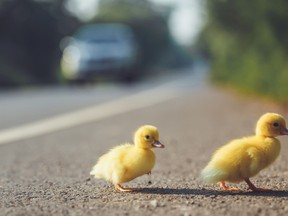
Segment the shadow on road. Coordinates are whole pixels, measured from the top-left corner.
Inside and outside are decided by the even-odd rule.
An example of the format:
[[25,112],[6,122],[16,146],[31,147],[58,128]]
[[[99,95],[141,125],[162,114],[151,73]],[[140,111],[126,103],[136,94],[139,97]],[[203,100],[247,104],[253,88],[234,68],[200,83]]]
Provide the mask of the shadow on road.
[[230,192],[213,190],[199,189],[189,189],[183,188],[179,189],[173,188],[143,188],[136,191],[134,192],[149,194],[153,194],[172,195],[170,194],[179,195],[194,195],[215,196],[249,196],[270,197],[288,197],[288,191],[286,190],[272,191],[264,191],[254,192],[250,191]]

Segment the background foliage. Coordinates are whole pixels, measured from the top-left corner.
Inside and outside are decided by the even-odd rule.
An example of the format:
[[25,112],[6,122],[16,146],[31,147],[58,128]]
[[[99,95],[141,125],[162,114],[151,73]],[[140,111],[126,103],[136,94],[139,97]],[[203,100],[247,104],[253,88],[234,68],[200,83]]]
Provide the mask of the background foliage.
[[[59,67],[62,51],[59,44],[64,37],[72,35],[78,28],[87,23],[79,19],[67,10],[66,4],[70,0],[47,0],[43,1],[35,0],[0,0],[0,87],[12,87],[61,83],[61,78],[59,71]],[[132,28],[139,46],[140,53],[138,69],[144,73],[152,68],[162,67],[181,66],[185,64],[191,64],[190,59],[183,51],[172,39],[167,24],[167,20],[169,16],[169,9],[160,11],[149,0],[100,0],[97,14],[89,23],[123,23],[128,25]]]
[[288,5],[288,1],[284,0],[277,0],[273,1],[267,0],[256,0],[252,1],[248,0],[207,0],[208,17],[208,21],[207,25],[202,33],[200,43],[210,56],[212,69],[212,78],[215,82],[233,87],[244,92],[254,94],[258,94],[284,102],[288,103],[288,15],[287,11]]

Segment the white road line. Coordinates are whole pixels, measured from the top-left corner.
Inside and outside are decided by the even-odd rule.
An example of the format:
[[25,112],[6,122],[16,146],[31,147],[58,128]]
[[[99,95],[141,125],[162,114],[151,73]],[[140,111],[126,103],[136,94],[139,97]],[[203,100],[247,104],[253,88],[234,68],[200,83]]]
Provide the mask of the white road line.
[[180,95],[180,91],[175,89],[173,91],[166,88],[161,87],[155,88],[145,91],[131,95],[120,98],[115,100],[91,107],[57,116],[21,126],[9,129],[5,129],[0,132],[0,145],[9,143],[46,134],[71,127],[86,123],[104,119],[113,116],[142,108],[148,107],[171,99]]

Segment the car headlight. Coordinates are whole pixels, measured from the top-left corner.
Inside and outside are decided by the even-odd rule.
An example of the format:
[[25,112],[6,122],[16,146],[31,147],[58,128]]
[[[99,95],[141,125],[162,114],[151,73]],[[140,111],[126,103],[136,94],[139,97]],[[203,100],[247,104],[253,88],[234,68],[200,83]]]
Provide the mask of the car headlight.
[[77,47],[73,46],[68,46],[68,47],[64,49],[63,56],[61,62],[61,66],[63,74],[66,78],[74,78],[76,74],[79,67],[79,63],[80,59],[81,56],[80,51]]

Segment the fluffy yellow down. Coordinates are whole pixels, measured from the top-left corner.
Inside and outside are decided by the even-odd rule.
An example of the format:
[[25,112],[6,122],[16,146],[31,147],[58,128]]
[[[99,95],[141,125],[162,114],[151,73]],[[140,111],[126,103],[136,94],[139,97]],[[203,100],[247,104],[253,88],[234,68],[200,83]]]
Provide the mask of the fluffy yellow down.
[[162,148],[165,146],[159,142],[159,133],[156,127],[150,125],[146,125],[139,128],[136,132],[134,138],[135,145],[131,144],[124,144],[113,148],[107,153],[100,157],[96,165],[91,169],[93,170],[89,173],[97,178],[100,178],[111,182],[115,185],[133,180],[137,177],[150,173],[154,166],[156,158],[152,148],[157,147]]
[[236,183],[242,181],[246,178],[249,178],[254,176],[261,170],[268,166],[276,159],[279,154],[280,150],[280,142],[276,138],[272,138],[260,136],[253,136],[231,141],[231,142],[218,149],[213,155],[211,160],[201,173],[203,180],[209,183],[216,183],[222,181],[226,181]]
[[282,116],[275,113],[265,113],[258,121],[256,127],[256,135],[254,136],[246,137],[234,140],[219,148],[213,155],[209,163],[201,172],[201,176],[204,181],[208,183],[214,183],[227,181],[229,182],[236,183],[254,176],[260,171],[273,163],[278,156],[280,151],[280,141],[274,137],[281,135],[287,135],[288,132],[284,118]]

